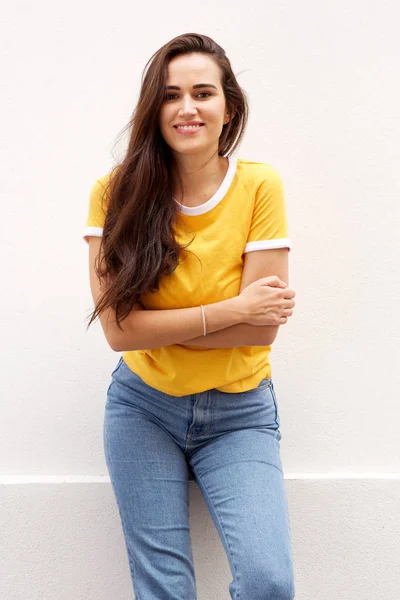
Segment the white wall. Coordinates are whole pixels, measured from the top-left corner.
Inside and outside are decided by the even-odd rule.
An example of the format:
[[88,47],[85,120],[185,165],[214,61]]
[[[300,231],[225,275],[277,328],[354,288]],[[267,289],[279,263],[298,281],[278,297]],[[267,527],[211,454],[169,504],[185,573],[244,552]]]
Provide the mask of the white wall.
[[[2,133],[0,182],[2,194],[1,244],[2,270],[1,319],[2,345],[0,465],[2,598],[6,600],[119,600],[133,597],[120,526],[103,455],[102,422],[106,388],[118,356],[107,347],[99,322],[86,333],[84,320],[92,308],[88,277],[88,247],[81,238],[90,187],[112,165],[111,148],[134,107],[145,62],[158,47],[179,33],[194,31],[213,36],[226,50],[250,98],[252,114],[240,156],[272,163],[284,179],[292,249],[290,257],[290,284],[297,292],[295,314],[281,330],[270,357],[281,416],[281,448],[292,522],[297,600],[397,600],[400,596],[399,562],[400,500],[399,390],[400,386],[399,250],[399,81],[398,2],[360,2],[251,2],[152,3],[75,1],[63,2],[8,2],[2,10]],[[191,521],[199,600],[227,599],[231,577],[223,548],[196,483],[191,482]]]

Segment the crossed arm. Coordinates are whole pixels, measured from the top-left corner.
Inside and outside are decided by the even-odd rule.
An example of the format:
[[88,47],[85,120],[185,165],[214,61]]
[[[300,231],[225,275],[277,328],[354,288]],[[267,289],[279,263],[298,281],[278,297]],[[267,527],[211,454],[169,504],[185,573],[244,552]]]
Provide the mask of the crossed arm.
[[[183,345],[207,348],[227,348],[247,346],[268,346],[273,343],[279,330],[279,326],[255,326],[245,323],[240,323],[212,333],[182,342]],[[260,278],[275,275],[289,285],[288,276],[288,248],[280,248],[247,252],[244,256],[244,262],[241,283],[239,293],[250,284]],[[201,315],[199,307],[199,319]]]

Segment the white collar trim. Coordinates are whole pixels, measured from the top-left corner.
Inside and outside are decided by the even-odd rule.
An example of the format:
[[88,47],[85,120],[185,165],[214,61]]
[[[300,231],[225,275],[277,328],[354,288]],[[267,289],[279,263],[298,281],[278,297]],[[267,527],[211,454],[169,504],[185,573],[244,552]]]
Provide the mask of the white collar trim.
[[190,216],[200,215],[208,212],[216,206],[225,196],[234,178],[237,168],[237,154],[228,157],[228,170],[220,186],[212,197],[207,201],[199,206],[189,207],[183,205],[174,199],[178,207],[179,212]]

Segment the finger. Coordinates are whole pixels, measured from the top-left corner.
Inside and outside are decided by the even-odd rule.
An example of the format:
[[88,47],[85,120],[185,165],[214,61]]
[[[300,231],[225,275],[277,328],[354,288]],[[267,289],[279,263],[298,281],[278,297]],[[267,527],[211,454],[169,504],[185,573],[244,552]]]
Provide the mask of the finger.
[[287,284],[278,278],[274,279],[268,278],[263,278],[259,280],[258,280],[260,284],[264,286],[266,285],[272,287],[286,288]]
[[257,280],[259,282],[267,283],[271,285],[275,285],[276,283],[280,281],[278,277],[273,275],[269,275],[271,276],[262,277]]
[[296,295],[295,291],[289,288],[287,289],[285,289],[284,296],[285,299],[291,299],[295,297]]

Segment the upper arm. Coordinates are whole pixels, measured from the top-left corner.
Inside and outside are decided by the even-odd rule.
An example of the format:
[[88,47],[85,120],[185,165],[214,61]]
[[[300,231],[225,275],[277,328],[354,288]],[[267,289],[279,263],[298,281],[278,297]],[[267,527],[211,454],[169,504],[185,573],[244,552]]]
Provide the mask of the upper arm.
[[[100,251],[101,237],[88,236],[89,252],[89,266],[90,288],[95,307],[100,297],[104,292],[104,286],[95,272],[95,264],[97,264],[97,257],[101,258]],[[116,329],[115,312],[110,306],[99,315],[99,318],[104,334],[109,345],[113,350],[118,351],[115,339]]]
[[[89,197],[87,217],[83,233],[83,238],[89,246],[89,266],[90,288],[95,307],[100,297],[104,292],[104,282],[101,282],[95,271],[95,265],[99,264],[97,257],[101,258],[101,244],[107,206],[108,198],[105,192],[109,174],[98,179],[91,188]],[[118,351],[115,340],[117,329],[115,318],[115,312],[110,306],[99,315],[99,319],[108,344],[113,350]]]
[[[87,239],[89,246],[89,266],[90,288],[95,307],[100,297],[104,292],[104,282],[101,282],[95,271],[95,264],[98,264],[97,257],[101,260],[102,255],[101,244],[101,237],[89,235]],[[99,318],[104,334],[109,345],[114,351],[120,351],[120,344],[119,340],[122,333],[116,322],[115,311],[112,307],[107,307],[99,316]],[[145,310],[145,308],[139,301],[133,305],[132,310]]]
[[92,236],[101,237],[103,233],[103,228],[106,214],[108,198],[106,191],[106,187],[109,175],[107,175],[97,179],[90,191],[88,205],[87,218],[83,233],[83,238],[88,245]]
[[[289,285],[288,276],[288,259],[291,246],[288,231],[283,182],[278,172],[270,165],[264,166],[264,172],[262,181],[257,190],[255,198],[252,218],[243,257],[243,268],[240,292],[250,284],[258,279],[274,275],[278,277]],[[280,325],[268,327],[268,340],[275,340]]]
[[270,276],[275,275],[289,285],[288,276],[289,267],[288,266],[288,260],[289,248],[277,248],[279,249],[261,250],[245,253],[243,259],[244,263],[243,268],[239,294],[246,287],[258,279]]
[[[289,248],[282,248],[250,251],[244,254],[244,262],[240,287],[240,292],[246,287],[258,279],[274,275],[289,285],[288,276],[288,260]],[[280,326],[268,326],[268,340],[270,344],[275,340]]]

